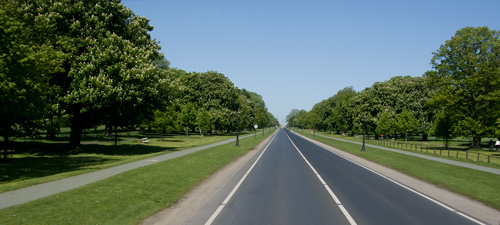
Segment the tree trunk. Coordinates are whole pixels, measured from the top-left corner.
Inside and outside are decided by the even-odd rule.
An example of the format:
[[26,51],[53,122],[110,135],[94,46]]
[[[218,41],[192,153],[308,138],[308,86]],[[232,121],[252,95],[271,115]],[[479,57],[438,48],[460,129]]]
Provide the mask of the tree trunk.
[[116,125],[115,128],[115,147],[117,147],[118,134],[117,131],[118,129]]
[[105,128],[105,132],[104,136],[107,137],[111,137],[111,132],[110,131],[111,129],[109,125],[106,125]]
[[428,141],[428,135],[427,134],[423,134],[422,137],[422,141]]
[[471,145],[471,148],[480,148],[481,146],[481,137],[473,137]]
[[70,140],[69,147],[72,149],[76,149],[80,148],[81,143],[81,139],[83,130],[83,126],[81,123],[79,118],[76,118],[72,120],[70,127],[71,130],[70,135]]
[[4,150],[3,154],[3,158],[6,162],[7,158],[7,148],[9,140],[9,136],[8,135],[4,135],[3,137],[4,139],[4,143],[3,150]]

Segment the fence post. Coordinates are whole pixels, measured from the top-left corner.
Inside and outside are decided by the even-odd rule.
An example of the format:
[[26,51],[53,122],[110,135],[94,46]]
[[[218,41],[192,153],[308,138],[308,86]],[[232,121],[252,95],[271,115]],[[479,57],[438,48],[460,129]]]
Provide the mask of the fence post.
[[458,160],[458,150],[456,150],[457,152],[456,157]]
[[466,151],[466,158],[468,161],[468,151]]
[[478,154],[477,158],[477,162],[479,162],[480,154],[481,153],[476,153]]
[[488,155],[488,163],[490,163],[490,155]]

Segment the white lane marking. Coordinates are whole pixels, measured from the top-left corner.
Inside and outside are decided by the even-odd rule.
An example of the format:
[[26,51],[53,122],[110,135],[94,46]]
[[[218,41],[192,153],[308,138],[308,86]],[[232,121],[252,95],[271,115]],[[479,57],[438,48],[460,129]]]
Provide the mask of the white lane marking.
[[299,149],[287,134],[288,139],[289,139],[292,144],[302,157],[316,175],[320,181],[324,186],[337,205],[344,215],[351,225],[355,225],[357,224],[355,221],[348,212],[334,193],[328,185],[323,179],[321,176],[309,162]]
[[211,225],[215,219],[220,213],[225,206],[229,201],[240,186],[258,162],[262,156],[266,151],[277,135],[277,133],[276,133],[268,144],[256,160],[239,181],[235,187],[234,187],[230,193],[220,205],[205,224],[206,225]]
[[476,223],[480,225],[486,225],[486,224],[471,217],[455,209],[448,206],[443,203],[428,196],[401,183],[378,172],[358,163],[344,156],[331,151],[330,151],[324,147],[318,144],[311,142],[312,143],[338,156],[344,159],[365,169],[387,180],[420,196],[444,208]]

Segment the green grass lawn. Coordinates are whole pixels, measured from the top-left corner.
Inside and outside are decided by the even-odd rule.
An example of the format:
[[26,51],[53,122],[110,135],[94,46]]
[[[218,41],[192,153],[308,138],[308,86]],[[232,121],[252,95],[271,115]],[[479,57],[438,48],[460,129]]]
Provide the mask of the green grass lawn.
[[[452,160],[464,162],[489,167],[500,169],[500,152],[491,151],[486,147],[479,149],[470,149],[462,146],[454,145],[447,149],[442,145],[433,141],[424,142],[420,141],[412,141],[404,142],[404,140],[397,140],[395,141],[387,139],[383,139],[375,140],[368,137],[366,143],[373,145],[388,147],[400,150],[416,152],[422,154],[445,158]],[[316,134],[338,138],[342,138],[341,135],[325,132],[316,132]],[[362,135],[358,138],[346,136],[343,139],[358,142],[362,142]],[[466,139],[457,138],[455,143],[457,144],[466,142]],[[303,132],[299,130],[295,130],[302,134],[308,134],[311,132]],[[430,139],[434,139],[431,136]]]
[[313,137],[311,133],[303,133],[299,133],[334,147],[358,156],[399,171],[414,177],[477,200],[497,209],[500,209],[500,175],[470,169],[427,160],[415,157],[396,153],[369,147],[367,147],[365,152],[360,152],[361,146],[359,145],[317,136]]
[[129,171],[99,182],[93,183],[80,188],[17,206],[11,207],[0,211],[0,224],[18,224],[22,223],[31,224],[136,224],[160,210],[170,206],[175,203],[200,182],[225,165],[253,148],[271,134],[267,131],[265,135],[258,134],[256,139],[250,138],[240,140],[240,147],[236,147],[232,143],[204,150],[174,159]]
[[[236,137],[233,135],[214,135],[202,137],[198,135],[191,135],[187,137],[184,135],[168,135],[162,140],[155,138],[149,138],[150,142],[148,144],[144,144],[139,141],[140,137],[145,137],[145,135],[123,133],[121,139],[127,139],[127,141],[120,141],[117,147],[114,147],[114,142],[103,142],[104,140],[99,140],[100,142],[95,141],[102,137],[102,132],[95,132],[95,138],[91,135],[87,135],[88,144],[82,145],[82,149],[68,151],[65,144],[34,139],[21,140],[21,141],[14,143],[19,150],[13,156],[13,162],[0,164],[0,193],[59,179],[103,169],[168,153],[193,147],[205,145]],[[245,135],[252,132],[248,132],[241,135]]]

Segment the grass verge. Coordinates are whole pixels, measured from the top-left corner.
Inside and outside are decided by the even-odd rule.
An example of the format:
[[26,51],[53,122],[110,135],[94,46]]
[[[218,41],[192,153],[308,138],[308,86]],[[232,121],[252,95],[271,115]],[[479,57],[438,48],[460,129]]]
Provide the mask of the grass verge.
[[425,181],[482,202],[492,207],[500,210],[500,175],[479,171],[462,167],[450,165],[392,152],[369,147],[366,147],[366,152],[360,152],[361,147],[360,145],[331,139],[319,136],[314,137],[310,134],[301,133],[301,134],[336,148],[385,166],[394,169],[411,176]]
[[83,145],[81,150],[75,151],[70,151],[56,143],[50,143],[30,142],[20,143],[25,150],[20,151],[14,155],[12,163],[2,163],[0,169],[0,193],[64,178],[108,168],[168,153],[198,146],[206,145],[233,138],[235,136],[222,135],[204,136],[192,135],[188,137],[181,135],[171,135],[162,140],[155,138],[150,138],[149,144],[142,144],[136,138],[128,141],[121,141],[117,147],[114,147],[114,142],[99,142]]
[[22,223],[33,224],[136,224],[158,211],[170,206],[179,200],[202,180],[256,146],[272,133],[267,133],[263,135],[257,135],[257,138],[247,138],[240,141],[240,147],[236,147],[232,143],[204,150],[181,157],[126,172],[105,180],[87,185],[80,188],[21,205],[8,208],[0,211],[0,224],[18,224]]

